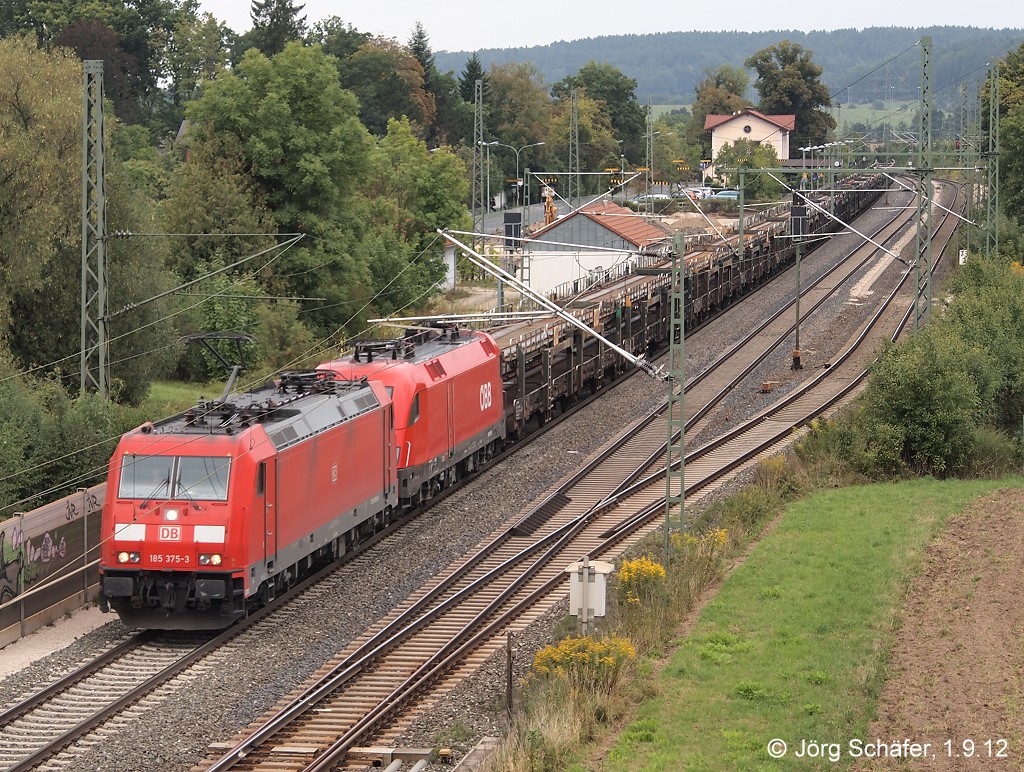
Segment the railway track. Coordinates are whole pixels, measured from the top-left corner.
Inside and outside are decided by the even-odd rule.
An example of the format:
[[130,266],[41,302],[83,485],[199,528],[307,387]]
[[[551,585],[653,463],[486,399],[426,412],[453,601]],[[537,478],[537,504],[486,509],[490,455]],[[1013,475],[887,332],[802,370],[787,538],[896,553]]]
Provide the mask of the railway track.
[[[109,723],[119,721],[123,713],[163,688],[173,688],[174,679],[187,676],[190,670],[212,654],[234,648],[239,656],[244,656],[245,635],[258,635],[259,623],[287,624],[288,603],[308,592],[324,591],[326,577],[343,567],[362,553],[352,553],[341,560],[313,574],[271,603],[256,611],[237,624],[221,632],[144,631],[120,642],[102,654],[0,711],[0,769],[4,772],[25,772],[32,769],[75,769],[75,753],[59,754],[72,743],[81,742],[83,746],[102,741]],[[388,536],[409,520],[408,516],[367,541],[364,546],[370,546]]]
[[[640,422],[533,509],[353,643],[272,716],[249,729],[195,770],[262,769],[328,770],[340,764],[360,745],[387,743],[407,722],[399,716],[412,704],[431,705],[504,643],[504,636],[551,608],[565,593],[565,568],[583,557],[611,559],[644,534],[660,527],[664,507],[665,425],[663,415]],[[881,337],[897,338],[913,311],[897,309],[911,275],[908,270],[867,325],[834,362],[769,409],[720,438],[686,454],[686,496],[702,493],[740,466],[791,441],[793,430],[837,403],[861,383]],[[753,358],[764,330],[756,332],[725,359],[744,374],[785,340],[792,329],[785,324]],[[822,301],[842,283],[835,278],[845,271],[847,281],[868,257],[851,255],[848,266],[809,289]],[[703,403],[690,417],[685,431],[695,430],[704,411]],[[735,385],[734,373],[719,391]]]
[[151,634],[143,633],[123,641],[101,656],[0,713],[0,768],[13,771],[31,769],[58,750],[85,735],[108,718],[167,681],[189,666],[203,646],[194,634],[180,633]]
[[[445,592],[461,597],[476,596],[476,600],[459,613],[452,609],[450,619],[461,620],[463,624],[462,636],[450,636],[449,640],[462,642],[448,643],[448,653],[438,651],[424,658],[419,669],[422,683],[409,691],[413,699],[434,682],[455,683],[459,673],[473,669],[494,650],[485,645],[480,637],[481,631],[493,632],[522,622],[483,621],[492,619],[498,620],[497,600],[511,595],[521,586],[520,592],[540,593],[563,582],[561,570],[568,562],[572,552],[580,549],[580,545],[570,548],[558,542],[577,530],[587,553],[603,554],[609,550],[633,541],[632,536],[658,526],[648,526],[639,518],[621,520],[614,524],[607,514],[586,510],[588,501],[616,501],[620,512],[626,507],[615,498],[658,465],[658,444],[664,445],[664,425],[662,421],[648,439],[633,438],[624,440],[618,461],[606,460],[607,468],[617,468],[601,486],[594,487],[594,483],[580,478],[577,489],[551,496],[544,504],[551,512],[550,516],[539,516],[531,513],[515,526],[507,544],[500,549],[496,543],[491,549],[490,563],[485,561],[472,567],[467,564],[465,569],[454,568],[444,583],[447,589],[437,588],[425,591],[413,604],[422,615],[430,608],[445,606]],[[782,309],[759,330],[752,334],[742,345],[747,353],[742,354],[735,347],[729,360],[732,364],[745,358],[749,361],[745,369],[734,365],[737,369],[725,382],[735,384],[739,372],[750,372],[749,354],[761,347],[765,356],[783,342],[793,326],[783,321],[788,309]],[[373,725],[392,720],[393,708],[376,715],[368,694],[395,693],[387,691],[382,682],[371,680],[369,687],[353,687],[348,693],[358,695],[361,688],[364,696],[354,702],[360,706],[357,711],[363,718],[352,722],[365,738]],[[276,766],[284,762],[284,768],[303,768],[310,755],[309,746],[297,740],[293,742],[275,740],[270,763]],[[77,721],[75,734],[66,733],[58,737],[47,750],[39,750],[22,758],[37,760],[31,762],[21,761],[11,769],[26,769],[91,730],[84,725],[100,726],[105,718]],[[171,668],[164,668],[161,676],[143,680],[148,685],[135,687],[122,701],[110,701],[110,706],[95,714],[112,715],[174,677]],[[839,277],[844,272],[847,279],[867,257],[852,255],[841,263],[845,268],[838,267],[806,289],[808,293],[819,292],[824,298],[826,286],[840,286],[845,279]],[[687,433],[700,431],[698,422],[715,399],[694,396],[687,401]],[[710,388],[710,384],[722,382],[724,365],[720,368],[710,368],[688,385],[688,389]],[[367,654],[375,648],[364,641],[353,644],[347,658]],[[563,512],[555,507],[561,497],[580,502],[575,511],[570,507]],[[401,652],[392,655],[392,662],[404,662],[408,670],[410,658],[406,649],[400,646]],[[492,574],[489,584],[471,592],[467,589],[471,582]],[[687,480],[689,488],[691,469],[698,469],[699,459],[687,457]],[[526,607],[520,601],[512,605],[538,609],[554,603],[534,600]],[[15,720],[6,713],[0,716],[0,726],[5,728]],[[286,762],[282,749],[298,750],[296,758]],[[649,458],[646,468],[638,467],[634,461],[622,461],[622,459]],[[419,636],[425,641],[437,636],[425,629]],[[402,623],[391,620],[384,625],[393,630]],[[810,302],[805,299],[805,315],[813,313]],[[730,385],[718,385],[718,394],[728,392]],[[64,726],[73,722],[65,716],[56,721]],[[354,738],[345,749],[337,752],[342,755],[353,747]],[[318,706],[316,716],[326,713],[324,706]],[[321,740],[335,730],[320,731]],[[5,746],[4,735],[0,733],[0,750]],[[523,573],[523,578],[514,582],[512,577]],[[772,324],[778,326],[773,333],[767,331]],[[206,655],[198,654],[191,661],[197,661]],[[371,668],[364,662],[359,669],[366,670]],[[185,663],[177,672],[182,672],[189,666]],[[390,702],[397,704],[398,699],[396,695]],[[660,487],[663,497],[664,487],[663,480]],[[341,713],[341,707],[330,711]],[[372,666],[375,672],[380,670],[379,666]],[[515,539],[522,543],[516,548]],[[878,238],[886,237],[879,231]],[[233,630],[235,636],[242,630]],[[332,736],[345,736],[342,732]],[[57,762],[53,768],[61,768]],[[322,740],[317,748],[324,746]]]

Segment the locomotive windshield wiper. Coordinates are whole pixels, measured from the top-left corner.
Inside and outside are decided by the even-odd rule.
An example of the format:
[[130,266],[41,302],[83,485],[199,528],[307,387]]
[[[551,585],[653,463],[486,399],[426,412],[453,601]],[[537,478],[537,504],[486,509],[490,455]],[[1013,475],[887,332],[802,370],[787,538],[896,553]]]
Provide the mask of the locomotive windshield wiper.
[[188,487],[182,484],[180,478],[179,478],[177,482],[176,488],[189,502],[195,510],[199,511],[202,509],[197,502],[197,501],[191,493]]
[[163,491],[169,487],[169,477],[168,477],[158,483],[154,490],[150,492],[140,505],[142,509],[148,508],[153,499],[154,499]]

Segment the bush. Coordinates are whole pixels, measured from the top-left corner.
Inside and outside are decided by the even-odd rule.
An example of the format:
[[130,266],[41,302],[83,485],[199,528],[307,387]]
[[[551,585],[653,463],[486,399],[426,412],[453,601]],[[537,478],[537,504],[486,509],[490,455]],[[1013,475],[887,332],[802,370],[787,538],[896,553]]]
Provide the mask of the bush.
[[1014,440],[1004,432],[986,427],[979,427],[974,433],[974,445],[964,473],[972,477],[994,479],[1002,476],[1017,468],[1019,461],[1019,452]]
[[855,422],[860,412],[855,409],[849,409],[832,419],[816,419],[812,421],[806,433],[793,444],[794,456],[799,462],[809,487],[834,488],[864,482],[864,460],[862,452],[863,443]]
[[563,680],[573,689],[609,694],[618,683],[624,665],[637,657],[635,650],[629,641],[616,635],[599,640],[587,637],[569,637],[556,644],[544,647],[534,656],[532,678]]
[[875,469],[891,464],[889,472],[894,476],[902,472],[901,464],[916,473],[944,476],[964,468],[974,442],[974,431],[990,415],[998,377],[991,359],[983,352],[944,332],[940,324],[925,328],[898,346],[888,345],[874,368],[864,395],[865,408],[862,415],[869,442],[874,451]]

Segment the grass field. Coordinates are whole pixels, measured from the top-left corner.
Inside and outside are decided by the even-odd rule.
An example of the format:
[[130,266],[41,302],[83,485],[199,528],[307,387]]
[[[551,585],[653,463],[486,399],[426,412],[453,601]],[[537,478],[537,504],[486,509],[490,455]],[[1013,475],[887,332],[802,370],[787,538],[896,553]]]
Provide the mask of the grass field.
[[[898,125],[902,122],[911,125],[918,103],[905,101],[882,104],[879,110],[878,105],[856,104],[846,105],[838,103],[830,109],[830,113],[837,123],[837,130],[842,136],[844,127],[859,123],[870,128],[877,128],[884,124]],[[654,117],[659,118],[674,109],[691,109],[691,105],[669,105],[652,105]]]
[[175,414],[194,405],[199,397],[203,396],[208,399],[221,396],[225,384],[209,384],[185,383],[165,381],[154,381],[151,385],[149,395],[143,407],[147,416],[154,420]]
[[[776,527],[764,537],[741,566],[723,584],[657,679],[657,697],[643,705],[606,755],[600,769],[609,772],[647,770],[804,769],[846,767],[851,759],[844,755],[836,765],[828,759],[794,758],[802,739],[845,745],[852,738],[865,738],[883,680],[906,589],[920,562],[922,553],[951,514],[962,510],[973,498],[997,488],[1022,485],[1023,480],[960,482],[925,479],[893,485],[883,484],[840,489],[817,494],[791,505]],[[781,761],[768,756],[768,743],[776,738],[786,741],[790,751]]]

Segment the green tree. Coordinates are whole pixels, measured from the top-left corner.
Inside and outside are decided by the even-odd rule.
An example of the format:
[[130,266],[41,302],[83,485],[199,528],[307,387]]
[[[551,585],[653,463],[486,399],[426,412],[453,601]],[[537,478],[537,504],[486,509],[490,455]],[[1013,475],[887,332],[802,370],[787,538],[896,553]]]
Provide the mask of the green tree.
[[477,53],[474,53],[467,59],[465,67],[459,78],[459,92],[464,101],[472,104],[475,99],[475,84],[477,80],[482,80],[483,95],[484,101],[488,102],[489,92],[488,80]]
[[823,70],[811,61],[811,52],[785,39],[780,43],[761,50],[745,61],[745,66],[754,69],[757,74],[755,86],[761,97],[759,110],[766,114],[793,114],[797,119],[790,141],[791,154],[802,147],[824,143],[837,125],[828,110],[831,105],[828,87],[820,80]]
[[1007,115],[1000,123],[1000,203],[1003,210],[1020,224],[1024,226],[1024,104],[1012,108]]
[[120,0],[69,0],[60,4],[46,0],[29,0],[24,6],[24,13],[19,19],[20,29],[33,31],[40,45],[51,45],[71,26],[79,21],[97,22],[111,28],[118,35],[118,44],[125,56],[125,61],[138,64],[132,70],[131,84],[138,87],[137,95],[146,116],[159,112],[162,99],[161,81],[168,77],[167,60],[167,47],[177,25],[187,17],[195,18],[197,5],[195,0],[135,0],[128,4]]
[[592,61],[585,65],[574,75],[566,77],[552,88],[552,95],[558,99],[565,99],[573,88],[582,89],[590,99],[600,102],[607,115],[614,138],[621,141],[627,157],[638,158],[642,156],[642,139],[646,130],[646,109],[639,104],[636,95],[637,81],[625,75],[617,68],[611,65]]
[[[728,143],[721,148],[719,154],[714,160],[716,167],[720,169],[734,169],[755,170],[765,168],[777,168],[779,163],[773,146],[752,140],[740,139],[733,143]],[[766,174],[746,174],[744,181],[744,195],[751,199],[762,199],[780,195],[783,190],[782,185]],[[729,171],[730,182],[738,183],[738,176]]]
[[1001,260],[988,261],[972,257],[966,265],[958,269],[952,277],[949,288],[956,300],[946,310],[942,321],[953,337],[988,353],[999,374],[993,406],[992,420],[995,428],[1014,433],[1019,432],[1024,420],[1024,348],[1019,344],[1024,335],[1024,271],[1019,260],[1011,264]]
[[986,424],[991,415],[992,402],[998,382],[991,357],[985,352],[946,333],[937,326],[928,326],[901,344],[888,346],[874,368],[864,396],[865,408],[863,415],[871,453],[877,458],[897,460],[913,472],[943,476],[954,473],[965,467],[973,450],[977,428]]
[[541,74],[531,63],[512,63],[493,66],[486,81],[489,85],[489,98],[485,103],[487,129],[500,141],[516,147],[543,140],[548,133],[552,105]]
[[473,130],[470,122],[471,114],[460,95],[459,84],[453,73],[442,73],[438,70],[426,31],[421,23],[417,22],[408,44],[408,49],[420,64],[423,71],[424,89],[433,102],[434,110],[431,122],[426,127],[426,138],[431,145],[450,144],[461,138],[471,139],[468,135]]
[[[212,264],[219,254],[230,263],[270,247],[275,241],[276,222],[266,206],[264,188],[246,171],[247,160],[238,139],[227,134],[216,134],[203,139],[195,138],[190,140],[188,161],[177,165],[164,190],[161,205],[162,220],[168,233],[191,234],[176,238],[168,259],[168,266],[184,281],[191,281],[203,273],[202,266]],[[253,270],[249,264],[242,269],[243,273]]]
[[189,100],[197,96],[201,84],[212,80],[227,66],[230,31],[210,14],[205,14],[201,17],[185,17],[176,27],[168,48],[168,70],[170,78],[169,94],[175,111],[173,122],[178,124],[183,116],[184,106]]
[[221,134],[238,139],[248,171],[262,188],[263,197],[282,229],[295,232],[315,233],[319,222],[332,220],[344,198],[352,193],[362,177],[371,140],[359,120],[356,98],[339,86],[335,61],[317,48],[294,42],[272,60],[250,49],[236,71],[225,73],[207,86],[200,98],[190,103],[188,113],[200,141]]
[[267,56],[271,57],[282,52],[288,43],[302,39],[306,32],[306,16],[300,15],[305,4],[295,5],[294,0],[251,0],[250,14],[253,25],[251,31],[251,43]]
[[425,81],[428,89],[433,85],[432,80],[437,74],[437,69],[427,33],[421,22],[417,21],[407,46],[409,51],[417,60],[423,69]]
[[383,314],[422,304],[438,291],[437,286],[444,275],[443,255],[445,244],[435,232],[441,228],[464,228],[472,225],[464,203],[469,193],[465,165],[447,149],[428,150],[425,142],[417,138],[409,121],[403,118],[389,121],[387,134],[379,140],[371,159],[370,168],[363,191],[369,224],[364,242],[373,279],[374,305]]
[[0,136],[4,137],[0,163],[0,262],[5,268],[0,274],[0,340],[9,339],[13,332],[11,306],[15,293],[41,288],[46,266],[64,249],[73,249],[79,242],[81,126],[81,63],[66,49],[49,54],[40,51],[27,35],[0,40]]
[[28,15],[28,0],[10,0],[0,5],[0,38],[9,37],[27,31],[24,21]]
[[[1000,122],[1000,203],[1003,210],[1019,224],[1024,225],[1024,156],[1024,43],[999,62]],[[989,130],[990,75],[982,90],[982,129],[986,134]]]
[[[43,51],[25,36],[0,40],[0,133],[6,140],[0,158],[0,262],[5,269],[0,276],[0,338],[22,367],[43,366],[44,372],[58,371],[69,375],[65,385],[71,392],[78,389],[79,337],[66,332],[80,327],[81,224],[80,219],[81,173],[81,63],[65,50]],[[153,238],[128,241],[107,240],[108,307],[110,311],[111,369],[119,398],[134,402],[144,395],[160,357],[146,354],[164,345],[172,332],[166,327],[145,326],[162,310],[154,305],[130,320],[116,315],[116,310],[168,286],[168,277],[161,272],[163,243]],[[129,145],[110,140],[107,161],[107,230],[151,231],[152,201],[119,161],[117,149]],[[107,124],[111,138],[118,136],[121,125],[111,119]]]
[[744,69],[730,65],[722,65],[717,68],[704,70],[705,77],[695,88],[696,96],[691,108],[692,114],[686,130],[686,137],[689,143],[701,147],[701,157],[709,159],[711,151],[711,135],[705,128],[707,115],[730,115],[749,106],[746,96],[749,86],[749,78]]
[[332,16],[315,23],[307,39],[310,44],[319,44],[326,53],[342,60],[352,55],[362,46],[370,40],[371,36],[367,33],[360,32],[350,23],[346,24],[338,16]]
[[381,136],[386,133],[388,120],[394,117],[408,116],[422,136],[426,136],[435,116],[434,96],[426,90],[422,66],[404,46],[389,38],[372,38],[350,56],[338,62],[341,85],[355,94],[359,101],[359,116],[364,126],[374,135]]
[[252,200],[267,207],[281,233],[302,233],[309,237],[264,267],[258,281],[269,295],[300,297],[306,321],[324,333],[355,322],[353,311],[363,306],[368,277],[365,263],[355,252],[363,225],[361,216],[349,204],[365,176],[373,141],[359,120],[356,96],[339,85],[337,61],[316,47],[293,42],[271,60],[255,50],[247,51],[238,67],[208,84],[200,97],[189,105],[187,113],[199,141],[222,139],[226,150],[235,142],[244,172],[253,180]]
[[[602,102],[591,99],[586,93],[578,94],[577,104],[578,112],[579,163],[581,171],[603,170],[608,159],[618,152],[619,145],[615,137],[611,123]],[[568,93],[564,99],[556,103],[550,130],[546,156],[564,160],[559,165],[566,169],[569,153],[570,100]],[[604,179],[587,175],[582,180],[582,193],[589,195],[607,189]]]

